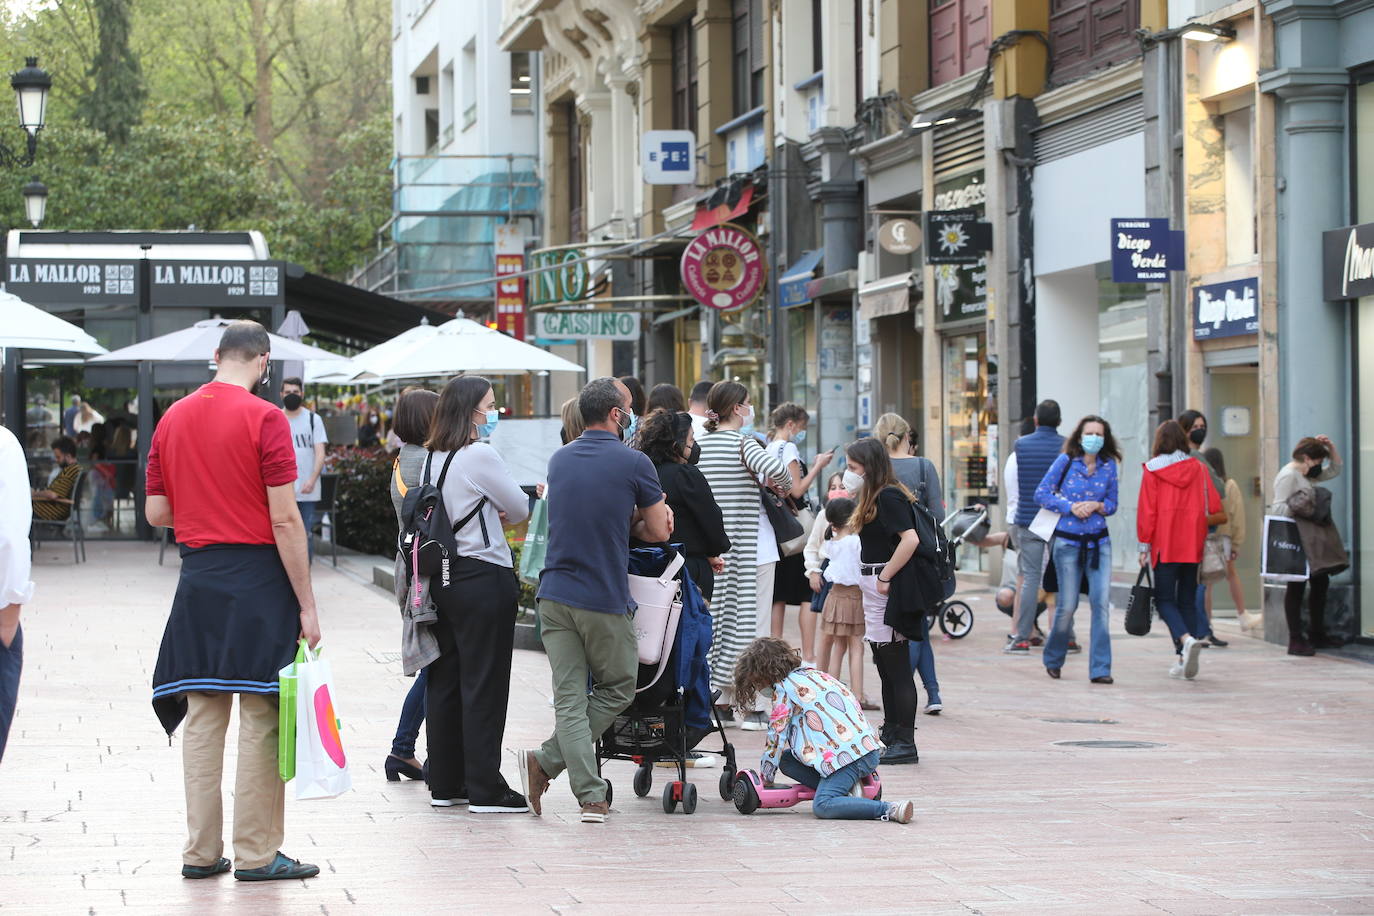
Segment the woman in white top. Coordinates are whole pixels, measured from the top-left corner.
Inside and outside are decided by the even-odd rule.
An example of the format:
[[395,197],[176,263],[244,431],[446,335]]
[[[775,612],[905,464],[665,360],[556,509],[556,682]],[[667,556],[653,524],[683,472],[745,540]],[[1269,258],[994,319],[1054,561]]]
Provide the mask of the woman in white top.
[[[766,635],[773,588],[773,575],[778,556],[775,537],[761,504],[758,481],[763,479],[790,491],[793,479],[784,463],[769,455],[753,436],[742,431],[752,430],[754,413],[747,388],[737,382],[725,381],[714,384],[707,398],[708,413],[698,466],[710,485],[714,499],[721,510],[731,547],[722,557],[726,568],[716,578],[711,611],[714,631],[709,657],[713,686],[722,690],[722,704],[733,700],[733,670],[739,654],[759,635]],[[742,722],[740,726],[752,730],[764,730],[768,724],[761,711]]]
[[[1317,648],[1339,648],[1343,642],[1328,635],[1325,625],[1325,612],[1331,572],[1326,558],[1313,556],[1312,546],[1305,539],[1303,545],[1312,571],[1308,580],[1288,583],[1285,590],[1284,607],[1289,634],[1288,655],[1311,656]],[[1279,470],[1274,482],[1274,498],[1269,514],[1296,517],[1291,504],[1296,496],[1310,504],[1315,485],[1333,479],[1342,472],[1343,461],[1333,441],[1325,435],[1300,439],[1292,454],[1292,461]],[[1305,639],[1302,615],[1303,598],[1307,595],[1308,625]],[[1302,525],[1299,521],[1300,533],[1306,536]]]
[[441,654],[427,669],[426,712],[432,806],[443,807],[469,803],[473,813],[519,813],[529,810],[525,798],[507,785],[500,772],[519,588],[502,525],[524,520],[529,513],[527,496],[511,476],[498,452],[486,441],[500,416],[489,380],[468,375],[450,380],[440,395],[429,435],[428,479],[439,486],[450,523],[455,525],[456,556],[452,559],[450,588],[432,588],[439,617],[434,627]]
[[[803,556],[800,552],[792,556],[780,558],[775,569],[772,598],[771,637],[782,639],[787,605],[798,605],[802,656],[805,663],[815,663],[817,617],[811,613],[813,609],[819,614],[821,608],[812,604],[812,594]],[[790,494],[796,500],[804,499],[817,477],[832,459],[832,452],[818,453],[810,470],[802,468],[798,446],[806,439],[809,413],[796,403],[787,402],[775,408],[770,417],[770,438],[766,452],[787,467],[793,481]]]

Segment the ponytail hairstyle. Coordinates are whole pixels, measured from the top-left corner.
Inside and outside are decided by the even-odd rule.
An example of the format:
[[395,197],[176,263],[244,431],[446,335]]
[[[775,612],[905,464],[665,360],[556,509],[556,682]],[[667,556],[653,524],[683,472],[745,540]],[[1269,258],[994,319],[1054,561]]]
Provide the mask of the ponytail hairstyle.
[[855,509],[855,503],[852,499],[837,497],[827,504],[825,510],[825,519],[829,523],[823,539],[829,540],[833,535],[835,527],[847,527]]
[[894,413],[885,413],[878,418],[874,426],[872,435],[890,452],[893,448],[898,448],[910,441],[912,430],[909,424],[901,416]]
[[769,439],[773,438],[777,430],[789,422],[796,422],[800,424],[809,422],[809,413],[801,406],[792,402],[785,402],[774,409],[770,415],[767,433]]
[[708,418],[704,426],[708,432],[718,431],[720,421],[733,415],[734,409],[749,398],[748,389],[742,384],[732,381],[722,381],[714,384],[707,395]]
[[846,455],[864,468],[863,484],[856,498],[856,507],[847,527],[856,532],[875,519],[877,514],[876,501],[879,493],[888,486],[895,486],[909,502],[915,502],[915,497],[895,476],[887,450],[877,438],[867,437],[850,444],[846,450]]

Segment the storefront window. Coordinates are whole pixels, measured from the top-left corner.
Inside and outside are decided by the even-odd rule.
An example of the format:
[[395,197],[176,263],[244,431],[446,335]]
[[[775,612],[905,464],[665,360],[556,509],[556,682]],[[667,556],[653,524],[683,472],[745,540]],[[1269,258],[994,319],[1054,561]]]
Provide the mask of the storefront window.
[[[946,423],[944,466],[947,513],[989,499],[991,495],[988,456],[989,421],[995,422],[989,397],[985,331],[947,336],[943,343],[943,370]],[[976,570],[981,568],[981,551],[966,549],[960,552],[959,563],[961,569]]]
[[[1374,297],[1365,297],[1356,303],[1357,349],[1355,356],[1358,378],[1356,433],[1358,440],[1357,471],[1360,483],[1356,507],[1358,524],[1356,567],[1359,608],[1358,632],[1365,637],[1374,637]],[[1355,88],[1355,163],[1350,174],[1355,175],[1357,199],[1356,223],[1374,222],[1374,73],[1366,72]]]
[[816,409],[818,401],[818,378],[816,328],[811,306],[786,310],[790,375],[786,399],[801,405],[811,411]]
[[1109,262],[1097,265],[1098,294],[1099,394],[1101,415],[1108,420],[1123,454],[1119,475],[1119,508],[1110,525],[1113,535],[1113,568],[1134,569],[1136,562],[1136,512],[1143,462],[1148,459],[1152,432],[1149,427],[1147,362],[1147,314],[1144,284],[1120,284],[1112,282]]

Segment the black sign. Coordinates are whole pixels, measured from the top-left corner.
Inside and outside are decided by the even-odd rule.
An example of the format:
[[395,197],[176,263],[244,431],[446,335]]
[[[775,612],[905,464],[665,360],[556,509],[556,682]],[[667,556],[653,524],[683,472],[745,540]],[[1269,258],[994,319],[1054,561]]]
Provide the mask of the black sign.
[[33,304],[48,305],[77,305],[138,304],[138,261],[11,258],[6,262],[5,277],[6,290]]
[[192,306],[209,308],[224,307],[267,307],[284,303],[284,270],[281,261],[195,261],[153,261],[151,299],[154,305]]
[[979,263],[983,253],[992,249],[992,228],[990,223],[980,222],[982,213],[974,209],[927,211],[925,237],[927,262],[933,264],[947,264],[970,265]]
[[1374,222],[1323,232],[1323,278],[1324,298],[1328,300],[1345,300],[1374,295]]

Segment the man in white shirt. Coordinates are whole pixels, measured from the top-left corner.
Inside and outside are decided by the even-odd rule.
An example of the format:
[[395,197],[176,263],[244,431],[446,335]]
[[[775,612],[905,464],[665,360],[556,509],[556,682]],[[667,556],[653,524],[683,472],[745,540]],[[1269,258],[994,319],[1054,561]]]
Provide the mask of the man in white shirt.
[[313,530],[320,493],[319,479],[324,466],[327,436],[322,419],[315,413],[303,407],[303,384],[301,379],[293,377],[283,380],[281,392],[284,412],[289,424],[297,463],[296,498],[306,533],[309,556],[313,560]]
[[34,585],[30,580],[31,560],[28,536],[31,523],[31,505],[27,466],[21,445],[9,429],[0,426],[0,760],[4,754],[7,738],[14,715],[22,666],[22,631],[19,620],[21,606],[32,599]]
[[692,419],[694,438],[699,440],[705,433],[705,424],[707,420],[707,402],[713,383],[704,379],[694,385],[689,396],[688,412]]

